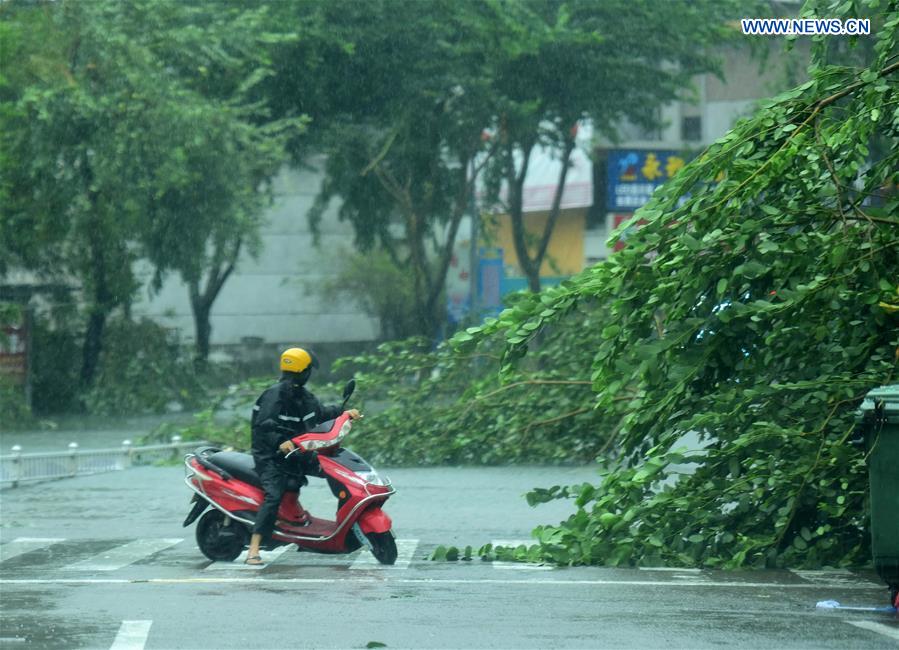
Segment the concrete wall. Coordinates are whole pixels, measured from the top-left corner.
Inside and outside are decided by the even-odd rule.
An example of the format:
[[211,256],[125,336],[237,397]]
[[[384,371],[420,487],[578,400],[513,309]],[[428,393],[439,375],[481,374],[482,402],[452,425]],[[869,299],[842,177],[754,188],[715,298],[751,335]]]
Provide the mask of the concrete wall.
[[[352,246],[353,231],[349,225],[339,222],[333,205],[324,215],[321,225],[320,247],[315,247],[306,214],[313,202],[321,180],[318,174],[307,171],[285,170],[275,181],[275,201],[265,216],[259,258],[254,260],[247,252],[243,253],[234,272],[224,286],[212,309],[212,343],[213,347],[247,345],[246,337],[250,337],[250,348],[262,346],[276,348],[292,344],[331,344],[370,341],[378,337],[378,322],[364,314],[358,306],[344,297],[324,298],[315,289],[335,275],[340,255],[357,255]],[[133,310],[135,314],[149,316],[170,327],[177,329],[183,342],[192,342],[195,338],[187,288],[178,276],[169,276],[160,293],[151,296],[148,290],[142,292],[142,298]]]

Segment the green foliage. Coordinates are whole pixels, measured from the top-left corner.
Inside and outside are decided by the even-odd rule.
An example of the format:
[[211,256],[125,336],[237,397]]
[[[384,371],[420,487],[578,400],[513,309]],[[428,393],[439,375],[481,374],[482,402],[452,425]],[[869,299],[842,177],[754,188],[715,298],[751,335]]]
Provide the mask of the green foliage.
[[23,387],[10,381],[4,377],[0,376],[0,429],[20,428],[33,422],[32,412],[27,403]]
[[[899,152],[899,85],[896,81],[899,14],[891,3],[865,68],[826,65],[819,57],[811,66],[809,82],[765,103],[659,191],[635,217],[647,220],[623,251],[556,288],[522,300],[498,320],[456,336],[452,342],[460,358],[492,347],[497,337],[505,337],[503,375],[513,378],[541,335],[563,325],[585,303],[600,305],[608,316],[602,326],[580,329],[589,342],[593,398],[582,403],[622,422],[614,442],[616,463],[600,483],[532,492],[530,501],[571,498],[577,510],[566,522],[534,531],[539,544],[527,557],[573,564],[647,565],[670,564],[713,567],[846,565],[864,562],[869,556],[865,515],[866,472],[862,455],[845,443],[853,428],[853,412],[868,389],[895,380],[899,347],[899,321],[891,310],[899,277],[899,197],[895,192]],[[812,13],[832,15],[832,8],[811,7]],[[680,449],[693,436],[699,448]]]
[[323,300],[333,300],[339,296],[348,296],[363,308],[367,314],[379,320],[381,339],[394,340],[412,337],[419,328],[415,306],[413,279],[392,263],[388,254],[382,251],[372,251],[365,255],[349,253],[336,257],[336,276],[315,287]]
[[[366,415],[363,434],[353,439],[353,449],[379,463],[417,465],[453,463],[474,464],[500,464],[530,462],[570,463],[593,460],[606,449],[617,422],[591,407],[589,364],[592,353],[581,329],[599,328],[603,313],[585,306],[544,336],[528,362],[499,377],[497,364],[503,343],[500,339],[484,342],[473,354],[457,354],[445,344],[432,351],[424,339],[382,344],[374,353],[339,361],[336,367],[349,367],[356,376],[360,392],[367,400],[385,404],[384,410]],[[457,339],[471,336],[463,331]]]
[[267,200],[266,183],[284,161],[286,142],[304,123],[296,118],[272,120],[253,89],[268,73],[267,47],[296,37],[273,29],[265,7],[213,6],[202,3],[115,2],[102,1],[41,4],[6,2],[0,45],[6,57],[22,64],[0,79],[0,175],[3,200],[0,239],[3,262],[80,285],[86,316],[81,381],[89,385],[95,376],[107,318],[117,309],[127,310],[139,285],[134,263],[142,256],[154,265],[157,284],[165,272],[175,270],[197,287],[198,321],[208,324],[208,312],[242,245],[253,252],[259,213]]
[[150,434],[149,439],[167,441],[175,434],[181,435],[184,440],[204,440],[222,447],[229,447],[248,451],[251,443],[250,426],[250,414],[252,405],[262,392],[274,383],[271,377],[245,380],[238,384],[234,384],[214,395],[205,408],[195,413],[192,422],[186,426],[180,424],[164,423],[155,431]]
[[34,321],[32,336],[33,349],[32,370],[32,407],[37,414],[57,414],[65,412],[76,412],[82,410],[81,394],[76,351],[80,344],[75,327],[55,327],[48,319],[37,317]]
[[[591,392],[589,375],[590,341],[579,328],[597,328],[604,316],[585,305],[565,323],[544,335],[539,350],[523,365],[501,378],[497,371],[502,339],[483,346],[475,355],[458,355],[446,345],[432,350],[425,339],[416,338],[381,344],[374,353],[339,359],[333,370],[352,372],[358,383],[351,405],[365,412],[366,418],[355,425],[349,447],[375,463],[397,465],[545,463],[572,463],[592,461],[605,451],[619,422],[590,407]],[[262,391],[274,382],[271,378],[259,378],[234,385],[219,393],[188,427],[167,425],[157,434],[166,438],[176,432],[186,439],[206,440],[241,449],[250,447],[249,408]],[[335,384],[312,388],[324,398],[339,395],[343,386]]]
[[147,319],[136,321],[117,319],[109,323],[105,346],[102,352],[96,382],[84,398],[88,411],[94,414],[115,415],[164,412],[169,404],[174,402],[185,408],[193,408],[202,404],[206,391],[193,369],[193,365],[185,356],[171,333],[161,326]]

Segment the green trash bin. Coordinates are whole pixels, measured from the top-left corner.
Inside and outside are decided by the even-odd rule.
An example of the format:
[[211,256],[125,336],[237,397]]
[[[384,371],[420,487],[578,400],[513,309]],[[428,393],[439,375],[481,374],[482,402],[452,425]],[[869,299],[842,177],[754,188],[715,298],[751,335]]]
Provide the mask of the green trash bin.
[[859,410],[858,421],[863,435],[869,471],[872,556],[877,574],[888,584],[890,591],[890,603],[895,607],[899,607],[899,384],[873,389],[868,393]]

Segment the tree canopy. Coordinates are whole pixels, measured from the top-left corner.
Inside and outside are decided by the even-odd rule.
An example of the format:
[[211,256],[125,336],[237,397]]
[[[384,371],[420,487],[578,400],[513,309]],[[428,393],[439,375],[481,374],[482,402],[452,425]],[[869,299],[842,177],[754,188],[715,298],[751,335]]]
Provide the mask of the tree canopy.
[[[337,80],[329,112],[319,120],[318,147],[327,154],[326,179],[311,221],[315,224],[333,197],[341,198],[340,215],[354,226],[360,249],[384,248],[399,268],[408,270],[413,279],[421,334],[433,336],[441,317],[444,283],[462,218],[472,207],[472,193],[478,177],[487,169],[490,201],[498,199],[503,181],[508,189],[504,201],[513,219],[517,255],[533,289],[539,289],[539,270],[556,218],[550,218],[533,254],[522,216],[521,193],[531,154],[538,145],[557,151],[565,174],[574,144],[574,129],[579,120],[591,120],[598,132],[613,134],[624,118],[656,125],[659,106],[687,91],[693,74],[716,69],[713,47],[734,33],[723,21],[736,14],[733,3],[665,4],[620,1],[601,3],[536,0],[513,2],[493,0],[479,3],[427,2],[334,3],[334,27],[353,48],[332,52],[327,77]],[[397,23],[396,11],[408,19]]]
[[[141,258],[151,261],[158,277],[174,269],[190,284],[198,317],[198,341],[202,357],[208,350],[208,312],[242,245],[252,246],[266,194],[259,191],[284,161],[287,137],[302,124],[295,119],[271,120],[252,90],[268,73],[265,47],[297,36],[273,30],[265,8],[143,1],[125,4],[110,2],[12,3],[4,8],[3,36],[5,57],[23,64],[3,78],[3,215],[0,231],[7,262],[76,283],[84,296],[86,323],[81,379],[89,385],[97,368],[107,318],[117,307],[128,311],[139,284],[134,263]],[[200,287],[204,273],[209,274],[205,288]]]

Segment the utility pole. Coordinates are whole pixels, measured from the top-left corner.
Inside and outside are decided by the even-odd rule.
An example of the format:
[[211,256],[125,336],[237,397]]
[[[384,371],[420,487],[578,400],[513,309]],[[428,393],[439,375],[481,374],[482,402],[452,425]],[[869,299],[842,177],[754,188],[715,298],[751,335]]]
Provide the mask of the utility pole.
[[469,315],[474,324],[480,321],[480,317],[478,289],[479,279],[479,243],[480,217],[476,202],[475,163],[473,156],[469,164],[470,185],[469,202],[469,212],[471,221],[470,232],[470,290]]

